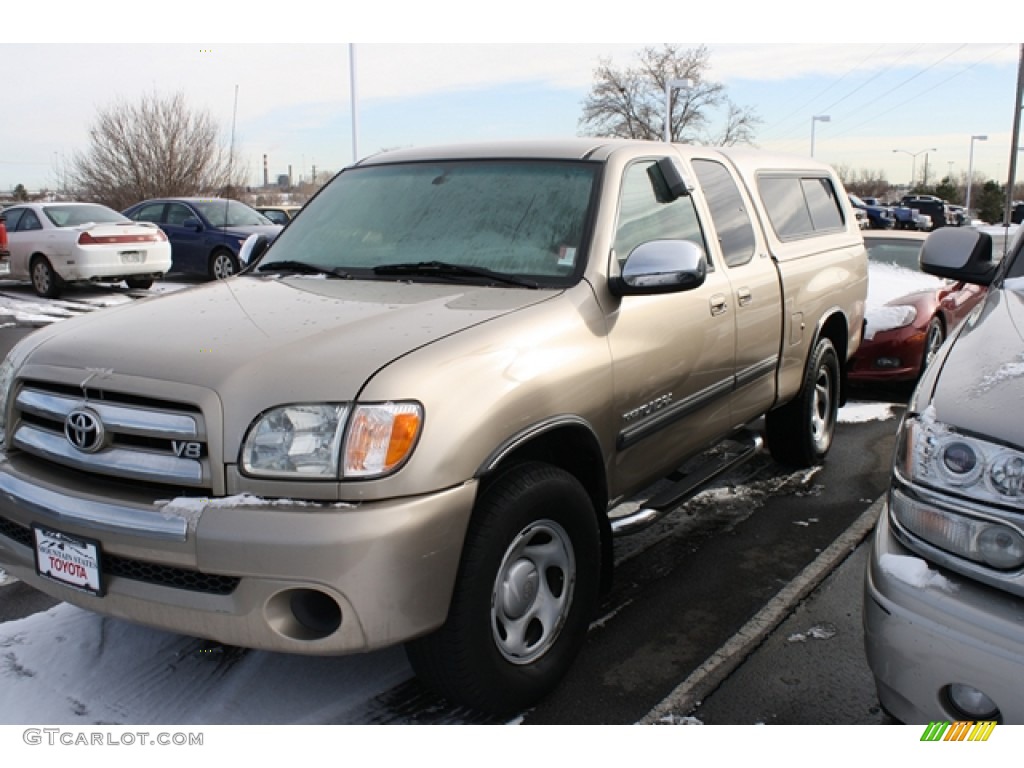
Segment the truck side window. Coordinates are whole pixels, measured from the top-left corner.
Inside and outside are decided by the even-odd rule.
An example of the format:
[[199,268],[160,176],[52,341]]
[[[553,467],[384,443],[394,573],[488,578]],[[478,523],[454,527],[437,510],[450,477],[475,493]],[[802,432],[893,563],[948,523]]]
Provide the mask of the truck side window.
[[622,185],[617,224],[613,248],[620,265],[624,262],[633,249],[645,242],[670,239],[691,241],[707,253],[706,243],[691,196],[680,197],[668,202],[661,202],[647,169],[655,165],[654,161],[644,161],[632,164],[625,172]]
[[694,160],[692,164],[709,207],[726,264],[731,267],[739,266],[750,262],[754,255],[756,244],[752,222],[736,183],[724,166],[718,162],[707,160]]
[[763,175],[758,178],[758,189],[773,227],[780,240],[791,240],[843,229],[844,220],[836,194],[830,179],[822,177],[776,176]]

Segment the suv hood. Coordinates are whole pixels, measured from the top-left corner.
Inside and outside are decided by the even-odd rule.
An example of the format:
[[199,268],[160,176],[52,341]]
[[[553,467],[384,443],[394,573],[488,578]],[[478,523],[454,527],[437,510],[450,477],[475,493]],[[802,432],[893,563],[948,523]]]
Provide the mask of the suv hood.
[[[64,321],[34,334],[43,337],[25,362],[35,365],[112,370],[115,374],[186,383],[210,388],[226,399],[260,379],[259,396],[277,404],[281,402],[352,399],[372,374],[399,356],[469,327],[550,298],[558,292],[474,286],[321,279],[306,277],[273,278],[242,276]],[[301,392],[296,389],[296,371],[302,371]]]
[[939,420],[951,426],[1019,446],[1024,446],[1024,425],[1014,416],[1019,406],[1024,376],[1024,282],[1019,279],[1009,281],[1000,289],[991,288],[986,299],[980,306],[981,312],[969,315],[963,330],[955,340],[942,364],[941,375],[937,376],[932,400]]

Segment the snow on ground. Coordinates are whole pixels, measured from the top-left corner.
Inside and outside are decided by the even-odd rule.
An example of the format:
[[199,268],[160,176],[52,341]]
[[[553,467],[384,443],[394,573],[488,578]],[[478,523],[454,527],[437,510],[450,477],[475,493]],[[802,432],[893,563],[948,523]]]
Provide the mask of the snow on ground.
[[46,612],[0,625],[0,724],[41,723],[67,725],[121,724],[313,724],[358,722],[369,701],[413,676],[401,648],[350,657],[312,657],[241,650],[102,617],[64,603]]
[[74,285],[67,287],[60,299],[47,299],[37,296],[26,283],[0,280],[0,327],[41,327],[57,321],[77,316],[106,307],[117,306],[145,296],[174,291],[190,286],[188,282],[157,281],[150,290],[130,290],[114,285]]
[[872,421],[883,421],[895,417],[894,404],[877,402],[860,402],[850,401],[839,410],[839,423],[862,423]]

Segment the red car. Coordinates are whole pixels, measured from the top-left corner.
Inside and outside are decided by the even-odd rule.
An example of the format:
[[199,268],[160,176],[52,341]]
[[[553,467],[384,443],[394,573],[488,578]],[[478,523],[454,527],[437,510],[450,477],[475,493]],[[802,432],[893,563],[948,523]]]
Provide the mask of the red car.
[[869,260],[869,282],[864,340],[851,362],[849,380],[856,384],[915,382],[931,360],[947,336],[983,298],[986,288],[975,285],[945,280],[925,274],[919,268],[919,252],[927,234],[921,232],[895,231],[891,232],[864,232],[864,238]]

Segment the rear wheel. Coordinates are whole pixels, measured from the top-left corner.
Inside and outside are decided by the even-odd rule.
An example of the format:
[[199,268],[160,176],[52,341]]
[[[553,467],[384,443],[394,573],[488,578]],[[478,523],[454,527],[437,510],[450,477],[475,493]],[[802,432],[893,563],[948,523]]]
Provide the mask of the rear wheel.
[[238,262],[236,258],[229,250],[223,249],[218,249],[211,254],[209,262],[208,272],[210,279],[224,279],[238,272],[239,268]]
[[822,462],[830,447],[834,434],[838,410],[840,373],[838,358],[830,339],[822,338],[817,342],[806,369],[800,391],[794,400],[766,415],[767,440],[772,456],[779,462],[796,467],[809,467]]
[[41,255],[35,255],[30,262],[30,276],[33,287],[38,295],[48,298],[55,298],[59,296],[63,287],[63,282],[53,269],[47,258]]
[[495,482],[481,497],[468,531],[456,586],[446,623],[434,633],[406,644],[407,654],[418,678],[451,700],[501,717],[523,711],[551,691],[565,674],[585,638],[590,619],[596,609],[600,577],[600,537],[591,500],[577,479],[563,470],[544,464],[532,463],[513,468]]

